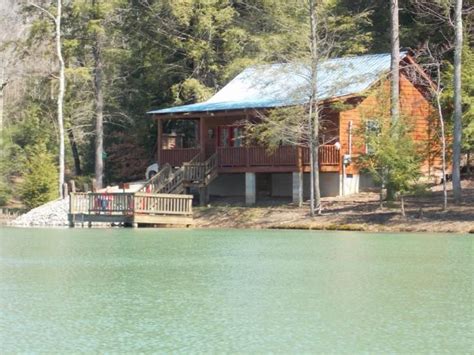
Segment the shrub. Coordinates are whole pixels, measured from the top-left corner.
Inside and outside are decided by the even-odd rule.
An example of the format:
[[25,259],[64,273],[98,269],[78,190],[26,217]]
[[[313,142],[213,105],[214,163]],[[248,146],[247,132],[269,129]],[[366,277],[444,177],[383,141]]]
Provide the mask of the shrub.
[[11,190],[8,185],[8,184],[3,178],[1,179],[0,180],[0,206],[5,206],[10,198],[11,196]]
[[26,165],[26,170],[23,176],[24,180],[20,188],[20,197],[27,208],[31,209],[50,201],[58,197],[57,185],[56,181],[57,175],[57,170],[51,154],[47,152],[44,145],[37,145],[28,150],[28,157]]

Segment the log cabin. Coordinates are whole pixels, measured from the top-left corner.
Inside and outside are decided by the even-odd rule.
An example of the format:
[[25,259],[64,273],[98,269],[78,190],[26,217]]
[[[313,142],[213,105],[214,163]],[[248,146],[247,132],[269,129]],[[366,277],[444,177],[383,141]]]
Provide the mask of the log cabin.
[[[242,140],[245,120],[258,120],[261,114],[280,107],[306,104],[309,100],[309,69],[305,65],[286,63],[251,67],[244,70],[207,101],[198,103],[149,111],[158,125],[157,161],[160,166],[168,165],[174,167],[187,166],[189,171],[193,163],[206,164],[207,173],[212,172],[204,183],[199,179],[201,202],[205,203],[209,196],[245,196],[246,205],[253,205],[260,196],[290,197],[296,204],[309,195],[309,153],[308,148],[282,145],[270,153],[265,147],[246,143]],[[318,69],[319,86],[318,95],[319,102],[324,106],[324,119],[332,123],[330,130],[323,124],[319,136],[323,137],[319,151],[320,189],[322,197],[353,194],[372,186],[371,179],[359,170],[354,159],[366,149],[356,133],[372,110],[380,109],[380,90],[389,92],[390,54],[376,54],[332,59],[322,62]],[[402,52],[400,60],[400,112],[409,118],[414,127],[413,140],[429,143],[436,129],[436,120],[430,100],[429,89],[430,81],[410,55]],[[422,170],[429,176],[439,174],[439,159],[433,154],[429,153]],[[332,108],[334,102],[343,103],[338,109]],[[187,186],[193,186],[191,177]]]

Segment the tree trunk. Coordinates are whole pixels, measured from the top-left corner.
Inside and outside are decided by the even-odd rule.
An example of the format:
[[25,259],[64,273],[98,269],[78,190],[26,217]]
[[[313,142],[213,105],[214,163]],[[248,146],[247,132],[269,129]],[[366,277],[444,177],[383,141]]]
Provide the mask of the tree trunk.
[[[314,166],[314,160],[313,156],[314,152],[313,147],[314,146],[313,141],[314,138],[312,134],[310,134],[309,141],[310,175],[310,213],[313,218],[315,215],[315,199],[314,201],[315,193],[315,183],[314,185],[315,180],[314,175],[315,171]],[[312,121],[313,101],[311,97],[309,105],[309,115],[308,120],[310,133],[313,131],[313,119]]]
[[401,208],[401,213],[404,218],[406,216],[404,199],[404,195],[402,194],[400,194]]
[[319,104],[317,94],[318,96],[318,76],[317,74],[319,58],[318,40],[317,35],[318,25],[316,0],[310,0],[310,7],[311,47],[311,82],[310,119],[310,126],[311,130],[310,149],[312,153],[312,168],[313,174],[312,179],[314,187],[314,201],[313,214],[315,209],[319,215],[321,212],[321,202],[319,176]]
[[61,48],[61,27],[62,5],[62,0],[57,0],[57,14],[55,22],[56,36],[56,45],[57,55],[60,67],[59,76],[59,90],[57,102],[57,113],[59,140],[59,177],[58,181],[59,189],[59,194],[61,198],[64,198],[63,191],[63,186],[65,178],[65,143],[64,130],[63,107],[65,88],[65,65]]
[[4,90],[7,84],[7,83],[4,76],[5,76],[5,70],[3,58],[1,58],[0,77],[0,158],[3,158],[3,153],[4,155],[3,148],[3,122],[4,102]]
[[[95,115],[96,121],[95,132],[96,136],[95,143],[95,173],[96,185],[98,189],[102,189],[103,185],[104,164],[103,159],[104,152],[103,145],[104,134],[103,127],[103,109],[104,105],[102,84],[103,74],[102,52],[103,36],[101,33],[96,32],[95,37],[95,42],[93,47],[94,67],[94,85],[95,107]],[[94,8],[93,11],[96,12],[97,10],[95,7],[99,5],[93,0],[92,4]]]
[[437,82],[436,99],[438,111],[441,133],[442,155],[442,159],[443,193],[443,206],[442,210],[445,211],[447,210],[447,194],[446,171],[446,146],[445,127],[443,114],[441,102],[441,76],[440,65],[438,62],[437,67]]
[[384,205],[384,198],[383,194],[384,186],[385,185],[381,184],[379,195],[379,208],[382,209],[383,209]]
[[455,5],[455,43],[454,66],[454,121],[453,144],[453,155],[452,178],[454,199],[455,203],[459,203],[462,196],[460,174],[461,146],[462,136],[462,104],[461,79],[462,59],[463,37],[462,12],[462,0],[456,0]]
[[399,72],[400,54],[399,31],[399,11],[398,0],[391,0],[391,115],[392,123],[396,123],[399,118],[399,111],[400,107],[399,98]]
[[471,159],[471,154],[469,150],[467,153],[466,167],[467,173],[467,178],[470,179],[471,177],[471,165],[470,161]]
[[319,164],[319,112],[316,104],[315,111],[313,117],[314,117],[313,122],[313,137],[314,135],[313,144],[313,157],[314,161],[313,166],[315,171],[313,176],[314,180],[315,192],[314,190],[315,196],[314,198],[315,202],[315,209],[317,214],[321,214],[322,210],[321,201],[320,187]]
[[73,156],[75,171],[75,175],[81,175],[82,173],[80,157],[74,135],[72,130],[68,130],[68,136],[71,147],[71,149]]

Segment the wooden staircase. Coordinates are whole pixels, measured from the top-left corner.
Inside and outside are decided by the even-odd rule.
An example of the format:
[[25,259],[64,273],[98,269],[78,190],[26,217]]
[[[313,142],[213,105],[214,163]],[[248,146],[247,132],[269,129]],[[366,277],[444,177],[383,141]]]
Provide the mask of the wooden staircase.
[[147,181],[143,187],[138,191],[143,192],[161,194],[181,194],[185,192],[187,187],[203,188],[207,188],[210,183],[217,177],[217,155],[216,153],[203,162],[201,154],[196,155],[191,161],[184,163],[181,167],[174,169],[168,164],[166,164],[159,170],[157,174]]
[[186,188],[190,187],[199,188],[200,204],[205,204],[208,198],[207,187],[217,176],[217,155],[213,154],[209,159],[203,161],[200,155],[195,156],[192,160],[175,169],[168,164],[166,164],[136,192],[102,192],[74,193],[70,195],[70,203],[68,216],[70,225],[73,226],[77,223],[88,223],[90,227],[94,222],[103,223],[118,223],[135,226],[140,224],[159,225],[175,224],[188,226],[192,224],[192,209],[193,195],[186,195]]

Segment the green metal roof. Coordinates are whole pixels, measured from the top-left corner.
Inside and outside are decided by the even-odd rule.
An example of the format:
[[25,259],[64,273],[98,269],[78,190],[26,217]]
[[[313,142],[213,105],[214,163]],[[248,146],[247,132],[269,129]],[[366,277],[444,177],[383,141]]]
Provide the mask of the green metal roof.
[[[310,95],[310,69],[303,64],[284,63],[280,64],[263,65],[247,68],[225,86],[206,102],[149,111],[148,114],[170,114],[260,108],[269,108],[308,103]],[[384,74],[390,71],[391,54],[376,54],[351,57],[336,58],[321,62],[318,68],[318,99],[323,100],[362,93],[374,84]],[[405,57],[407,53],[401,53],[401,60]]]

